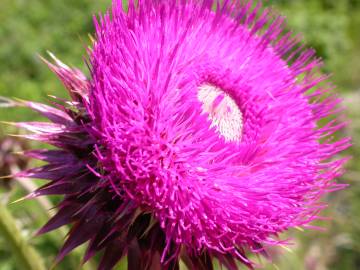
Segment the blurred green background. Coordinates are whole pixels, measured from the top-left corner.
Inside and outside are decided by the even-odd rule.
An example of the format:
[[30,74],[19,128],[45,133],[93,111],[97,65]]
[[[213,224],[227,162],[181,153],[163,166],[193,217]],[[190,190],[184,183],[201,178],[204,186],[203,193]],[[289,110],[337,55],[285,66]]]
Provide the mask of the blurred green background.
[[[273,5],[283,14],[287,16],[290,28],[302,33],[308,45],[316,49],[325,62],[324,71],[333,74],[332,79],[338,86],[338,91],[347,106],[347,115],[351,122],[345,132],[353,137],[353,147],[347,152],[354,157],[348,164],[348,171],[339,181],[350,184],[349,189],[329,195],[326,199],[331,206],[323,213],[333,219],[319,224],[327,228],[326,232],[308,231],[290,231],[289,236],[293,238],[294,245],[287,250],[279,248],[273,251],[273,263],[267,263],[266,269],[305,269],[314,270],[337,269],[351,270],[360,269],[360,171],[357,165],[360,160],[360,155],[358,145],[360,141],[360,0],[270,0],[266,5]],[[86,72],[84,62],[85,48],[89,42],[88,34],[93,33],[92,14],[106,10],[111,0],[0,0],[0,96],[16,97],[31,100],[46,101],[46,95],[53,94],[64,96],[65,92],[56,78],[38,58],[38,54],[45,55],[49,49],[67,64],[79,67]],[[2,217],[10,214],[14,223],[0,224],[0,270],[26,270],[30,267],[19,260],[23,253],[38,254],[35,264],[40,261],[49,269],[67,231],[62,230],[34,239],[33,234],[48,218],[49,212],[44,210],[55,202],[47,199],[40,201],[28,201],[8,204],[24,195],[38,183],[10,183],[0,179],[0,213]],[[9,167],[17,169],[27,166],[27,161],[9,157],[8,153],[28,147],[24,142],[5,139],[5,134],[16,131],[0,125],[0,175],[8,174]],[[39,117],[26,110],[6,108],[0,110],[0,120],[28,120]],[[54,269],[80,269],[80,256],[82,251],[78,250]],[[96,260],[82,269],[95,269]],[[19,238],[14,240],[11,234],[19,234]],[[122,269],[127,262],[123,262],[118,269]]]

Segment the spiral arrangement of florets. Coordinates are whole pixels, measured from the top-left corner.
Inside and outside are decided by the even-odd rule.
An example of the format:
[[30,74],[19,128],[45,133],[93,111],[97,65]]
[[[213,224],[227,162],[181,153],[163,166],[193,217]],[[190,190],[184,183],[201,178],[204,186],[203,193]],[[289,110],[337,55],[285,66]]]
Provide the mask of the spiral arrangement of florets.
[[[247,251],[264,254],[266,246],[284,243],[277,237],[280,233],[297,226],[306,227],[324,206],[319,200],[323,194],[344,187],[333,180],[342,173],[343,159],[333,158],[336,154],[349,146],[349,138],[334,139],[333,134],[345,125],[335,117],[340,113],[339,100],[332,92],[332,87],[318,70],[320,63],[312,50],[305,49],[292,34],[284,32],[283,19],[251,1],[175,0],[129,1],[128,10],[123,9],[120,1],[114,0],[112,10],[95,22],[96,35],[93,47],[89,52],[91,77],[87,79],[80,71],[68,67],[56,59],[54,64],[48,63],[70,92],[71,101],[53,103],[56,108],[31,102],[23,103],[50,119],[53,123],[17,123],[34,132],[29,138],[53,144],[60,150],[35,150],[25,153],[31,157],[47,161],[48,165],[24,172],[18,176],[42,178],[51,181],[29,196],[56,194],[65,195],[58,212],[40,232],[44,233],[69,223],[74,225],[59,255],[58,261],[78,245],[90,240],[84,260],[105,249],[99,269],[111,269],[124,254],[128,255],[129,269],[150,269],[157,266],[167,269],[176,269],[180,257],[192,269],[211,269],[211,258],[215,257],[229,269],[237,269],[236,260],[252,268],[254,264],[246,256]],[[333,118],[324,126],[318,125],[319,120]]]

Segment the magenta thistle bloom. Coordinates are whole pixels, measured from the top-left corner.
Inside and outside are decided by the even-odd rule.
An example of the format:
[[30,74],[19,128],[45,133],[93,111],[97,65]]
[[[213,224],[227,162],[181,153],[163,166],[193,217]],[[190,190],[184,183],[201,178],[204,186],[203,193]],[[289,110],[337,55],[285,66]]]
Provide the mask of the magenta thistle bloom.
[[334,139],[333,134],[345,125],[337,117],[340,113],[339,100],[332,91],[332,87],[319,72],[320,61],[291,34],[284,31],[284,19],[250,1],[174,0],[130,1],[128,11],[124,11],[119,0],[115,0],[111,11],[96,21],[96,36],[93,48],[89,52],[90,80],[77,70],[69,68],[57,60],[55,64],[47,63],[63,82],[71,95],[72,101],[58,101],[51,107],[31,102],[24,103],[50,119],[52,123],[21,123],[17,124],[34,132],[27,137],[55,145],[59,150],[36,150],[25,153],[31,157],[46,161],[48,165],[23,172],[21,176],[49,179],[48,183],[29,196],[64,194],[57,213],[39,232],[48,232],[66,224],[73,226],[57,260],[61,259],[75,247],[89,241],[84,262],[104,249],[99,269],[111,269],[123,255],[128,255],[129,269],[178,269],[179,258],[191,269],[212,269],[212,257],[229,269],[237,269],[237,260],[251,268],[256,265],[247,257],[249,253],[266,254],[266,247],[286,243],[278,235],[294,226],[308,227],[325,205],[319,201],[322,194],[343,188],[333,180],[341,174],[344,160],[333,156],[349,146],[349,138]]

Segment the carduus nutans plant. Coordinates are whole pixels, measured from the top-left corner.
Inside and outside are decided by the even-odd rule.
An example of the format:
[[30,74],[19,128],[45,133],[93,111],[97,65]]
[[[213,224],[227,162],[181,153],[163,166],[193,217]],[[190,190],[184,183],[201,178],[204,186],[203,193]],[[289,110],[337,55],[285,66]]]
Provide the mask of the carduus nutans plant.
[[41,149],[25,152],[27,156],[48,162],[45,166],[24,171],[17,176],[47,179],[46,184],[28,196],[63,195],[56,214],[38,233],[46,233],[64,225],[71,225],[71,230],[56,260],[60,260],[76,247],[87,242],[84,263],[101,251],[100,269],[112,269],[123,256],[128,256],[128,269],[179,269],[180,259],[191,269],[213,269],[213,258],[230,270],[237,269],[241,264],[253,268],[259,265],[251,259],[253,253],[266,255],[268,247],[288,244],[280,234],[294,227],[311,227],[310,223],[318,218],[319,212],[325,206],[321,201],[322,195],[344,187],[333,180],[342,174],[345,160],[336,155],[350,145],[349,138],[333,135],[346,125],[339,119],[342,109],[331,85],[319,70],[321,63],[312,50],[305,47],[297,36],[285,31],[284,19],[257,2],[249,1],[178,0],[148,0],[130,1],[125,9],[120,0],[114,0],[111,9],[104,15],[94,19],[96,31],[92,47],[88,51],[89,79],[77,69],[67,66],[56,59],[48,65],[59,77],[70,94],[71,100],[54,99],[52,106],[31,102],[21,102],[48,118],[50,122],[16,124],[31,131],[26,137],[54,145],[58,150]]

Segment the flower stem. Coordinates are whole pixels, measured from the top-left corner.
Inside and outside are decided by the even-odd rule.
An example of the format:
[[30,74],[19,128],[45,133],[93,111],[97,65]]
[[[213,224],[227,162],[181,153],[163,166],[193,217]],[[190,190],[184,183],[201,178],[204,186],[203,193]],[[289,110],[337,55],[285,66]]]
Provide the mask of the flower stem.
[[11,214],[1,202],[0,204],[0,233],[5,239],[11,249],[13,253],[16,258],[16,262],[20,269],[37,270],[44,270],[46,269],[41,258],[37,252],[31,247],[23,237],[21,231],[17,228],[15,220]]

